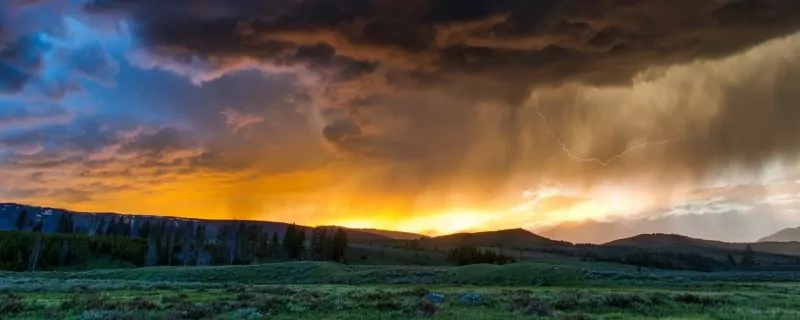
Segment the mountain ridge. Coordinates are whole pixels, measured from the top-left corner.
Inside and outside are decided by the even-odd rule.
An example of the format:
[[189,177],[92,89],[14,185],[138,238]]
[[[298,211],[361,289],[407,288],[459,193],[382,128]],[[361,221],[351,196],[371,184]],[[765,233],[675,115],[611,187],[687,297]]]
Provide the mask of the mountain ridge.
[[778,231],[768,236],[758,239],[758,242],[800,242],[800,227],[793,228],[786,228]]

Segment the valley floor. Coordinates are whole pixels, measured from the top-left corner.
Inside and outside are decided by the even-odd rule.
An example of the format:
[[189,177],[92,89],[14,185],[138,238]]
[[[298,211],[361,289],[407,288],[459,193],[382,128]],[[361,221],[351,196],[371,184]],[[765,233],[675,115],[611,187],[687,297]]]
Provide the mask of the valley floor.
[[0,273],[0,319],[297,319],[536,319],[751,319],[800,319],[800,288],[796,274],[756,273],[722,274],[652,272],[599,272],[559,266],[521,263],[503,266],[477,265],[462,267],[407,267],[345,266],[326,263],[301,262],[243,266],[185,268],[168,267],[77,272]]

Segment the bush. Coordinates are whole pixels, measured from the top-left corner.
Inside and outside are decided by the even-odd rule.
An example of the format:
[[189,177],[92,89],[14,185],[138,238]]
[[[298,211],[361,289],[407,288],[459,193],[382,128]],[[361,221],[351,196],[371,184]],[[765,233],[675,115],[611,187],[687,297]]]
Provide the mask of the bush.
[[188,297],[189,296],[184,293],[180,294],[170,295],[163,296],[160,301],[165,304],[177,304],[185,302]]
[[256,298],[255,294],[249,293],[241,293],[236,296],[236,301],[239,302],[245,302],[252,301]]
[[627,309],[632,307],[639,303],[644,303],[643,299],[637,295],[633,294],[609,294],[611,295],[606,295],[603,299],[604,304],[610,307]]
[[549,309],[549,306],[544,302],[540,300],[536,299],[528,299],[524,300],[519,300],[512,305],[512,310],[520,312],[525,315],[529,315],[540,317],[548,317],[552,315],[552,313]]
[[421,300],[417,305],[415,309],[415,313],[419,316],[431,316],[435,315],[438,311],[438,309],[436,305],[430,302],[423,300]]
[[404,294],[412,296],[421,298],[424,297],[430,293],[431,292],[427,289],[423,287],[415,287],[404,292]]
[[113,310],[120,309],[118,303],[103,295],[85,295],[83,296],[75,296],[68,300],[62,302],[60,306],[60,310],[93,310],[97,311],[108,310]]
[[223,312],[223,310],[215,310],[209,306],[195,303],[188,302],[184,302],[174,307],[176,311],[175,317],[179,319],[196,320],[207,318],[211,318],[219,312]]
[[137,297],[128,302],[128,306],[130,309],[135,310],[154,310],[158,308],[156,304],[149,300],[141,297]]
[[683,293],[673,297],[673,300],[677,302],[707,306],[712,306],[720,304],[724,302],[723,300],[707,296],[698,295],[689,293]]
[[239,319],[259,319],[263,317],[263,315],[259,310],[252,308],[246,308],[242,309],[238,309],[233,313],[234,318]]
[[134,315],[130,313],[126,313],[121,311],[103,310],[87,310],[82,313],[78,318],[80,320],[134,320]]
[[14,314],[19,313],[25,311],[26,307],[21,296],[11,293],[6,293],[0,297],[0,315],[7,314]]

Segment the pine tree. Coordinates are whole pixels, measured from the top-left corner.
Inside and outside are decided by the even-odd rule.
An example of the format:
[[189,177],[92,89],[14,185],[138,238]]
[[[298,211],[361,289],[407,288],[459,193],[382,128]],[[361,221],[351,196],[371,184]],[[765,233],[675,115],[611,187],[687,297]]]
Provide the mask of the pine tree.
[[145,220],[142,224],[139,229],[138,236],[141,239],[149,239],[151,234],[152,228],[150,220]]
[[342,228],[338,228],[334,236],[333,241],[334,245],[333,246],[334,249],[332,255],[332,260],[338,262],[344,261],[346,251],[348,244],[348,240],[346,232]]
[[43,247],[43,237],[42,232],[43,226],[43,222],[41,218],[37,218],[37,220],[32,227],[32,232],[36,233],[33,246],[31,251],[31,255],[29,259],[29,264],[28,271],[34,272],[38,264],[39,258],[41,254]]
[[742,256],[740,263],[741,267],[751,267],[755,266],[756,262],[755,258],[755,254],[753,250],[749,244],[746,247],[745,251]]
[[60,267],[68,266],[70,262],[69,259],[69,255],[70,251],[69,242],[68,240],[62,240],[58,255],[58,262]]
[[59,218],[58,226],[56,232],[58,233],[69,234],[73,233],[73,226],[72,215],[68,213],[63,213]]
[[240,221],[237,225],[233,235],[234,239],[230,253],[231,254],[230,261],[231,264],[236,264],[237,262],[241,262],[243,247],[243,242],[246,238],[246,232],[244,224]]
[[737,267],[737,264],[732,254],[730,253],[729,252],[727,256],[728,264],[732,267]]
[[114,236],[114,232],[116,231],[116,226],[118,222],[118,221],[117,217],[112,217],[109,221],[105,228],[104,233],[107,236]]
[[96,235],[101,236],[106,234],[105,232],[107,229],[107,224],[104,217],[100,216],[98,220],[96,228],[93,235]]
[[312,237],[310,241],[311,253],[311,258],[314,260],[325,260],[329,258],[326,254],[325,256],[328,237],[327,237],[325,227],[315,227],[312,232]]
[[297,228],[296,233],[297,238],[296,241],[295,246],[297,253],[297,257],[302,260],[305,252],[305,248],[306,234],[305,229],[301,228]]
[[301,228],[293,224],[287,227],[283,242],[283,247],[288,259],[295,260],[301,258],[304,250],[305,235],[305,231]]
[[277,231],[274,231],[272,236],[270,250],[270,258],[275,259],[280,259],[281,244],[279,241],[278,235]]
[[217,236],[217,244],[215,258],[216,262],[223,264],[227,261],[225,254],[228,246],[229,230],[228,226],[223,224],[219,228]]
[[293,224],[288,226],[284,234],[283,240],[282,242],[283,246],[283,250],[287,258],[291,260],[295,258],[294,253],[294,245],[296,237],[295,234],[295,230],[296,226]]
[[196,262],[196,266],[201,266],[201,261],[200,256],[202,252],[203,245],[205,241],[205,225],[200,224],[196,227],[195,232],[194,246],[195,252],[194,254]]
[[16,225],[17,230],[19,231],[23,231],[25,227],[28,223],[28,215],[26,210],[22,209],[19,214],[17,218]]
[[115,225],[114,224],[114,229],[113,233],[115,236],[124,237],[129,237],[131,236],[127,221],[128,219],[124,217],[118,217],[118,219]]

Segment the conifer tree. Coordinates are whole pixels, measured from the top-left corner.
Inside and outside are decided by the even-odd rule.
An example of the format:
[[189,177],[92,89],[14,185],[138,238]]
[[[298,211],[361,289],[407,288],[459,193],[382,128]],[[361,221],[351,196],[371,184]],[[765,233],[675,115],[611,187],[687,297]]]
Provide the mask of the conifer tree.
[[150,220],[145,220],[140,227],[138,233],[138,237],[141,239],[149,239],[152,231],[152,228]]
[[746,247],[745,251],[742,256],[740,263],[741,267],[751,267],[755,266],[756,262],[755,258],[755,254],[753,250],[749,244]]
[[199,225],[195,228],[194,247],[195,250],[194,255],[196,266],[201,266],[201,261],[200,256],[202,253],[203,245],[205,242],[205,225],[201,224],[197,224]]
[[340,262],[344,261],[346,251],[348,244],[348,240],[346,232],[341,228],[338,227],[333,239],[333,252],[331,257],[333,261]]
[[328,238],[325,227],[317,227],[312,230],[312,237],[310,241],[311,258],[314,260],[325,260],[330,258],[324,254],[327,252],[326,247],[328,243]]
[[281,251],[281,244],[279,240],[277,231],[274,231],[271,239],[270,254],[270,258],[275,259],[280,259],[281,257],[280,253]]
[[19,214],[17,218],[16,225],[17,230],[19,231],[23,231],[25,227],[28,223],[28,215],[26,210],[22,209]]

